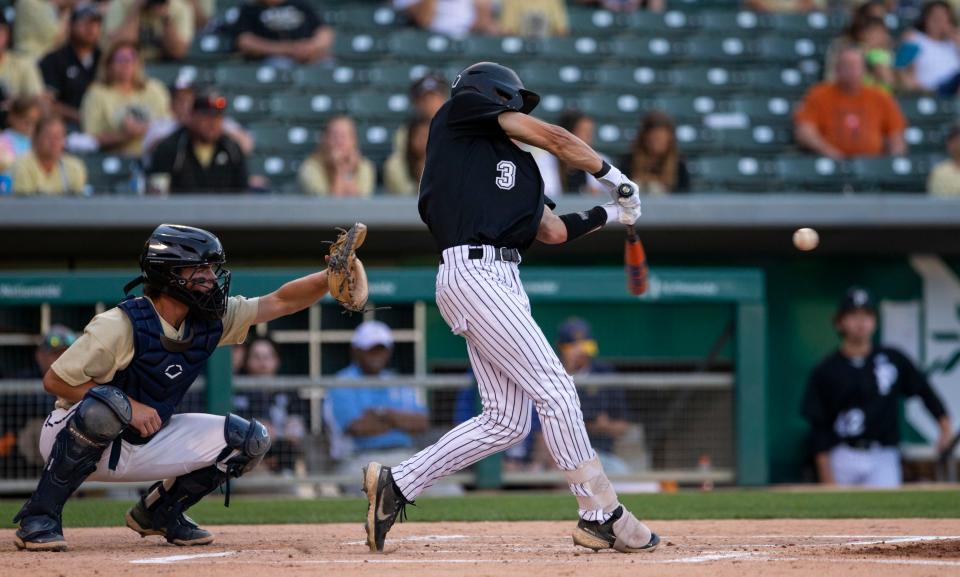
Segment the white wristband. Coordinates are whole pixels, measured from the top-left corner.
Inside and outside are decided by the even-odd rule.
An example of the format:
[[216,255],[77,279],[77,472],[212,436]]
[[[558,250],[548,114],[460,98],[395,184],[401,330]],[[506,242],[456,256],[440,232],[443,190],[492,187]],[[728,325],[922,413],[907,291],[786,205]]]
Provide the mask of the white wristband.
[[606,211],[607,217],[606,224],[608,225],[619,221],[619,206],[612,203],[608,203],[600,206]]

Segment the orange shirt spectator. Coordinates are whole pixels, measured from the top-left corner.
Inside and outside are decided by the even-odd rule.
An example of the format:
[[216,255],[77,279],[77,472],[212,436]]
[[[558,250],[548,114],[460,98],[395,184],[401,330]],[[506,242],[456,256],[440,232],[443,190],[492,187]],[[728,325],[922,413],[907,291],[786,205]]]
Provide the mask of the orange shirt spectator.
[[903,133],[906,127],[906,121],[895,100],[881,89],[864,85],[864,63],[863,54],[858,48],[850,47],[843,49],[838,58],[836,68],[836,81],[818,84],[808,92],[795,114],[795,126],[797,142],[816,153],[837,159],[850,157],[888,154],[895,155],[905,154],[906,148]]

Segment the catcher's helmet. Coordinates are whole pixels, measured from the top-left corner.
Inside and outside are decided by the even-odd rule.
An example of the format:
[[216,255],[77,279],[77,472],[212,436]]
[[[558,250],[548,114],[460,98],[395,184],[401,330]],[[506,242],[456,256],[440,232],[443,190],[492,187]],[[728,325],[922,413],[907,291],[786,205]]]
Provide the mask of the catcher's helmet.
[[[203,320],[221,319],[225,315],[231,274],[223,265],[226,261],[224,250],[218,238],[206,230],[182,225],[162,224],[155,229],[146,242],[140,257],[141,276],[130,283],[124,288],[125,293],[138,284],[143,283],[188,305],[192,314]],[[217,280],[205,291],[192,289],[190,280],[177,273],[178,269],[211,265]]]
[[523,113],[529,113],[539,104],[540,96],[532,91],[526,90],[518,75],[511,69],[496,63],[488,62],[480,62],[467,67],[457,76],[452,85],[451,96],[455,96],[465,90],[473,90],[499,103],[504,103],[508,108]]

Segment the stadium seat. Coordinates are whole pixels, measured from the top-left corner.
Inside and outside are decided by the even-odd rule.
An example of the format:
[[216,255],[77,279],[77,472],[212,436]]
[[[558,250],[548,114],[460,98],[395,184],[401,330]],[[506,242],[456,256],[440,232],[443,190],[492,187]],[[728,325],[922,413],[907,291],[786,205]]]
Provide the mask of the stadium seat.
[[711,190],[719,188],[735,191],[746,192],[760,192],[775,191],[779,189],[779,184],[777,180],[777,168],[774,162],[766,159],[749,156],[727,155],[715,157],[702,157],[687,163],[697,189],[704,190]]
[[541,90],[579,90],[584,87],[592,85],[593,79],[590,74],[590,67],[573,64],[551,66],[535,65],[519,66],[516,71],[526,86],[536,91]]
[[291,84],[290,72],[267,65],[245,64],[228,64],[217,67],[214,71],[214,78],[219,88],[225,92],[236,90],[256,90],[272,92]]
[[930,158],[925,156],[916,155],[897,157],[868,157],[853,159],[851,163],[855,189],[860,192],[908,192],[923,193],[926,188],[926,179],[930,168]]
[[462,51],[460,42],[443,35],[414,30],[403,30],[390,35],[387,44],[390,54],[402,60],[408,60],[442,62],[454,57]]
[[232,55],[235,49],[232,36],[223,34],[199,34],[193,40],[189,49],[186,61],[193,62],[205,61],[208,62],[219,62]]
[[287,126],[274,123],[251,124],[249,130],[255,141],[257,154],[265,155],[273,154],[291,156],[304,156],[310,153],[315,147],[317,140],[316,130],[305,126]]
[[290,157],[278,155],[269,155],[255,154],[248,162],[248,170],[251,175],[261,175],[269,178],[271,190],[281,190],[296,182],[299,167],[305,157]]
[[705,115],[717,112],[720,108],[718,100],[710,96],[692,96],[685,94],[658,94],[652,104],[655,109],[660,110],[668,114],[678,123],[700,123]]
[[727,63],[733,66],[740,64],[746,65],[753,56],[755,49],[754,43],[748,39],[735,36],[700,35],[689,38],[685,44],[686,60],[697,63]]
[[762,37],[756,44],[756,54],[763,63],[768,64],[780,63],[791,64],[804,59],[810,59],[823,60],[826,48],[826,44],[819,42],[814,38],[808,37],[785,37],[774,35]]
[[431,72],[441,73],[445,78],[449,78],[444,70],[436,70],[431,66],[422,64],[385,63],[367,69],[367,80],[370,87],[377,90],[386,91],[403,91],[408,90],[414,81]]
[[97,154],[84,157],[87,173],[88,187],[95,193],[121,193],[130,194],[134,193],[131,182],[135,160],[111,154]]
[[803,72],[796,68],[786,68],[778,66],[772,67],[760,67],[746,71],[746,84],[751,87],[761,87],[764,92],[797,98],[803,94],[812,82]]
[[661,36],[631,36],[616,37],[610,44],[610,52],[616,57],[618,61],[662,63],[678,62],[684,58],[685,48],[680,41]]
[[563,63],[572,62],[595,63],[606,54],[606,45],[595,38],[587,36],[575,37],[549,38],[541,40],[537,45],[539,58]]
[[342,66],[332,67],[320,65],[300,67],[293,72],[292,81],[295,86],[312,91],[316,90],[337,92],[339,93],[352,91],[366,83],[359,69],[351,66]]
[[579,35],[584,35],[598,37],[604,37],[622,30],[626,25],[625,19],[622,15],[601,9],[570,6],[568,10],[568,20],[571,33]]
[[391,7],[366,4],[349,4],[327,10],[324,17],[328,23],[339,31],[371,31],[375,30],[380,31],[402,26],[406,20],[404,16],[395,12]]
[[354,93],[348,96],[345,102],[346,108],[350,115],[357,119],[384,119],[403,120],[410,112],[410,103],[407,91],[387,93],[365,91]]
[[596,84],[602,88],[608,88],[626,91],[636,91],[641,90],[645,91],[660,90],[671,86],[672,79],[668,70],[664,68],[646,66],[628,67],[602,67],[597,69]]
[[948,128],[941,125],[931,127],[909,126],[905,131],[904,137],[911,153],[941,153],[945,152],[945,144]]
[[333,52],[339,61],[343,62],[356,61],[369,61],[383,58],[388,52],[387,43],[384,37],[370,32],[360,32],[355,34],[347,33],[338,33],[334,41]]
[[763,15],[767,21],[766,25],[778,35],[783,36],[801,36],[810,35],[822,38],[829,38],[838,34],[842,26],[842,17],[822,12],[794,13],[783,12]]
[[716,66],[708,67],[677,68],[671,71],[671,78],[674,88],[696,94],[719,93],[741,90],[748,86],[748,78],[743,71],[727,67]]
[[705,10],[697,15],[701,31],[705,33],[715,33],[745,35],[743,34],[754,35],[765,30],[768,23],[762,16],[754,12],[741,10]]
[[721,143],[720,138],[716,131],[703,127],[697,123],[696,124],[686,123],[678,123],[675,130],[676,138],[680,149],[684,154],[693,155],[697,155],[707,153],[719,153],[721,150]]
[[631,119],[635,122],[639,122],[639,117],[647,110],[652,108],[651,103],[631,94],[619,94],[608,92],[599,92],[581,95],[577,100],[579,109],[600,120],[621,121]]
[[792,114],[797,101],[779,96],[736,96],[729,101],[730,110],[745,114],[754,123],[781,124],[792,124]]
[[227,111],[228,115],[241,122],[247,122],[260,120],[270,113],[269,98],[260,94],[254,93],[234,93],[227,99]]
[[793,141],[792,128],[777,128],[765,125],[755,125],[748,128],[720,130],[717,131],[724,149],[745,154],[770,155],[781,153],[789,148]]
[[184,81],[192,83],[205,83],[211,80],[212,74],[210,69],[192,64],[155,64],[151,63],[146,65],[145,73],[149,77],[157,80],[169,88],[179,81]]
[[510,36],[502,37],[480,36],[472,36],[464,40],[462,46],[463,53],[470,61],[488,60],[507,64],[517,62],[529,55],[535,50],[535,45],[521,38]]
[[566,110],[578,107],[575,99],[562,94],[540,91],[541,101],[537,108],[534,110],[533,115],[546,121],[551,122],[555,122],[560,115]]
[[953,121],[957,113],[954,101],[930,96],[900,96],[898,101],[902,111],[912,125],[936,126]]
[[628,153],[632,142],[636,134],[636,124],[628,124],[608,123],[604,122],[597,124],[593,145],[600,152],[609,156],[613,162],[618,163],[623,156]]
[[322,122],[327,118],[343,111],[343,106],[341,102],[330,95],[322,93],[312,94],[305,94],[297,92],[288,92],[275,95],[269,99],[269,108],[271,116],[277,120],[294,123],[298,122],[315,123]]
[[625,23],[631,34],[642,36],[658,35],[679,36],[689,35],[696,25],[696,21],[691,13],[675,10],[671,10],[664,12],[659,12],[643,10],[638,10],[625,15]]
[[392,153],[394,134],[397,128],[396,123],[362,123],[357,128],[358,144],[364,156],[376,163],[381,164]]
[[805,155],[803,156],[782,156],[777,159],[778,172],[786,190],[799,190],[821,192],[832,192],[839,193],[844,191],[844,184],[848,177],[847,173],[849,168],[846,163],[835,161],[829,158]]

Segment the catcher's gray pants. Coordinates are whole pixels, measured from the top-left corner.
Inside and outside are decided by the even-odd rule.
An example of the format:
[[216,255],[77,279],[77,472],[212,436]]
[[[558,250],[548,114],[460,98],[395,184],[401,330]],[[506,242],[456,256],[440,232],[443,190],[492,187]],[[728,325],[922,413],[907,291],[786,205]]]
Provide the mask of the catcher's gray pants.
[[578,396],[572,379],[565,371],[547,339],[531,315],[529,301],[520,281],[517,264],[494,260],[494,247],[484,246],[482,259],[468,259],[468,246],[456,246],[444,251],[436,282],[436,300],[441,314],[454,333],[464,337],[483,403],[482,413],[451,430],[436,443],[393,468],[394,479],[405,497],[412,500],[442,477],[457,472],[488,456],[504,450],[524,439],[530,431],[532,405],[536,406],[547,445],[556,464],[564,471],[572,471],[595,457],[584,425]]
[[[196,413],[174,414],[168,423],[146,444],[138,446],[122,441],[120,457],[115,470],[109,470],[110,447],[105,450],[95,471],[87,479],[93,481],[108,481],[149,482],[176,477],[214,464],[218,456],[226,446],[224,435],[224,416]],[[41,430],[40,441],[40,450],[45,460],[49,457],[57,435],[79,404],[67,409],[57,409],[50,413]]]

